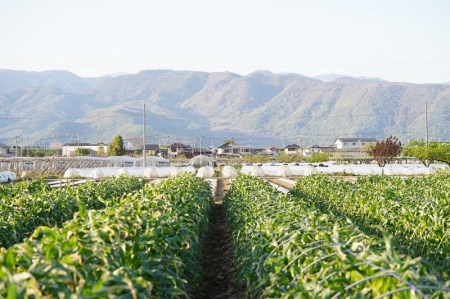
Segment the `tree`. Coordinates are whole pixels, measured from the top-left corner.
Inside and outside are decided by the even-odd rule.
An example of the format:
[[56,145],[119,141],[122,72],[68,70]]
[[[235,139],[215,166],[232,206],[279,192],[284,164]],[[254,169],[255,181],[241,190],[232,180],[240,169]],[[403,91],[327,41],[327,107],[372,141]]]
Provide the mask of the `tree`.
[[90,150],[86,148],[77,147],[75,150],[73,155],[78,156],[86,156],[90,155]]
[[382,141],[378,141],[373,147],[370,153],[377,162],[380,167],[384,167],[388,163],[392,161],[395,156],[399,155],[402,149],[401,143],[396,136],[389,136],[386,140]]
[[236,143],[234,138],[230,138],[232,139],[224,139],[223,142],[224,144],[228,142],[232,145],[234,145]]
[[119,135],[117,135],[108,147],[108,156],[120,156],[124,154],[125,150],[124,151],[123,138]]
[[431,144],[435,145],[434,154],[434,159],[437,161],[443,162],[450,166],[450,143],[447,142],[445,143],[432,142]]
[[428,147],[425,142],[421,140],[411,140],[408,144],[403,150],[403,154],[406,156],[414,157],[417,159],[427,167],[431,164],[437,161],[443,162],[450,165],[450,143],[434,142],[430,142]]
[[143,137],[133,136],[129,138],[128,139],[131,145],[135,150],[138,149],[142,149],[143,147]]
[[99,144],[97,150],[97,155],[98,157],[102,157],[105,156],[105,152],[103,144]]

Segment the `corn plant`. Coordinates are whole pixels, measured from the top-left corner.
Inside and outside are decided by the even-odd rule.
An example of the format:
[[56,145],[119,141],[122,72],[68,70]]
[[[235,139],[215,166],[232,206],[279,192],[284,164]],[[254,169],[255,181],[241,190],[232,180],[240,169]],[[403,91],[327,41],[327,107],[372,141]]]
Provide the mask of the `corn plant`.
[[333,212],[349,218],[369,232],[374,232],[381,236],[385,229],[393,235],[393,242],[398,250],[413,256],[426,258],[435,268],[441,268],[443,272],[450,273],[450,172],[422,177],[406,179],[378,176],[360,177],[355,184],[320,176],[307,177],[298,180],[295,188],[292,193],[325,212]]
[[93,298],[154,298],[185,297],[196,294],[195,282],[200,276],[199,262],[201,234],[208,222],[207,216],[212,203],[210,185],[202,179],[187,175],[170,179],[155,186],[151,185],[126,196],[114,198],[105,202],[107,208],[100,210],[88,210],[84,205],[71,221],[65,223],[62,228],[39,227],[28,241],[13,246],[0,255],[0,297],[14,298],[18,297]]
[[40,181],[19,183],[10,186],[7,194],[6,190],[0,198],[0,247],[9,247],[18,242],[22,242],[25,237],[31,235],[35,228],[41,225],[50,226],[61,226],[63,222],[72,219],[74,213],[79,210],[79,201],[89,209],[100,209],[105,207],[103,201],[141,188],[143,184],[136,178],[132,177],[109,178],[98,182],[88,182],[73,188],[69,186],[59,189],[52,189],[48,185]]
[[267,183],[258,178],[242,176],[234,181],[225,201],[234,239],[237,270],[237,278],[246,283],[249,297],[254,298],[450,298],[450,282],[439,281],[434,275],[429,272],[420,259],[414,259],[396,252],[391,245],[389,234],[381,238],[365,234],[350,220],[344,217],[320,212],[301,198],[278,193]]

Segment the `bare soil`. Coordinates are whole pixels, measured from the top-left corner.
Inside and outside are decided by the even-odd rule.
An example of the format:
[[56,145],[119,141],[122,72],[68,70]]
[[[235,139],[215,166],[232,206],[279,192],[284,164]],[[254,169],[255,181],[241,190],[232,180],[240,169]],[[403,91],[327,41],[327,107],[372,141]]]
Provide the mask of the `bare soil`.
[[202,249],[203,253],[202,262],[204,277],[202,284],[202,293],[201,298],[209,299],[214,298],[246,298],[244,287],[238,285],[235,280],[235,270],[233,248],[233,242],[230,229],[227,222],[226,211],[223,203],[223,199],[229,187],[228,179],[219,178],[217,184],[217,190],[214,199],[215,205],[210,216],[210,223],[208,235],[205,239]]
[[279,179],[280,178],[267,178],[267,180],[273,183],[278,185],[279,186],[283,187],[289,190],[293,189],[294,185],[291,184]]

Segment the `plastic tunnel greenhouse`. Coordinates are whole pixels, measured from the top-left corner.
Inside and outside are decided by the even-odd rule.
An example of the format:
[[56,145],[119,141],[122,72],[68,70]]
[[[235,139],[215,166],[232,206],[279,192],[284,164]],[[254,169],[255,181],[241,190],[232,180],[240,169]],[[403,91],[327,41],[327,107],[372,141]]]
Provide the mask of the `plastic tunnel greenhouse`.
[[206,166],[210,166],[214,167],[214,163],[215,161],[211,158],[207,156],[203,155],[200,155],[196,156],[191,159],[190,158],[189,165],[190,165],[196,168],[200,168]]
[[[150,166],[161,167],[170,166],[171,164],[171,162],[165,158],[153,156],[147,156],[146,159],[146,166]],[[142,167],[143,165],[143,158],[138,158],[140,159],[136,159],[133,166],[136,167]]]

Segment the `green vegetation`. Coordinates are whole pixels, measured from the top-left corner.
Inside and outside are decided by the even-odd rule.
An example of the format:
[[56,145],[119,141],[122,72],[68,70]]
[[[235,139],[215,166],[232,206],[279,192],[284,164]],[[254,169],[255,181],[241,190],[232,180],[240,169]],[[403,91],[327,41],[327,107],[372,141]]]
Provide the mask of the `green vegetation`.
[[25,181],[14,184],[4,185],[0,185],[0,247],[9,247],[19,242],[22,242],[24,238],[32,234],[33,230],[39,226],[43,225],[48,226],[60,226],[66,221],[73,218],[73,216],[80,208],[80,204],[89,209],[101,209],[105,207],[105,202],[113,198],[141,188],[141,182],[137,179],[133,177],[121,177],[102,180],[101,182],[88,182],[73,188],[69,186],[59,189],[51,189],[49,185],[42,181]]
[[310,204],[308,199],[278,193],[267,183],[258,178],[242,176],[234,181],[225,201],[231,223],[232,232],[235,244],[235,251],[238,279],[246,284],[248,292],[252,298],[413,298],[419,297],[434,298],[446,298],[450,292],[450,281],[439,281],[419,259],[414,259],[398,253],[391,245],[390,237],[386,235],[382,238],[364,233],[350,219],[330,213],[323,213]]
[[394,177],[376,176],[360,176],[355,183],[319,176],[306,177],[297,181],[296,187],[292,190],[292,194],[325,213],[333,213],[352,220],[364,230],[381,236],[387,231],[393,235],[393,244],[399,251],[412,256],[425,258],[436,268],[449,271],[450,267],[450,200],[449,196],[450,180],[450,173],[446,172],[419,178],[413,178],[403,179]]
[[421,140],[411,140],[408,144],[403,150],[403,155],[417,158],[417,159],[427,167],[431,164],[437,161],[445,163],[450,166],[450,143],[430,142],[427,147],[425,142]]
[[310,157],[304,158],[305,162],[311,163],[315,163],[326,162],[330,160],[330,156],[329,153],[312,153],[314,154]]
[[27,157],[36,157],[55,156],[61,156],[62,154],[62,149],[51,149],[37,148],[24,147],[24,148],[19,150],[18,152],[18,156]]
[[210,185],[202,179],[191,176],[181,176],[164,181],[157,185],[148,185],[143,190],[107,201],[105,210],[88,210],[83,207],[72,220],[64,224],[62,228],[39,227],[31,238],[22,244],[16,244],[0,255],[0,297],[6,298],[27,297],[42,297],[69,298],[75,295],[80,298],[160,298],[187,297],[191,294],[198,294],[194,286],[200,278],[200,234],[204,231],[208,221],[207,216],[212,203]]
[[[225,275],[234,272],[239,284],[244,284],[250,298],[449,298],[450,294],[450,205],[449,197],[450,171],[424,177],[407,179],[379,176],[360,177],[353,183],[320,176],[310,176],[298,180],[295,188],[287,195],[279,193],[265,181],[256,177],[242,176],[234,180],[224,202],[232,234],[235,269],[223,269]],[[2,242],[12,247],[0,249],[0,298],[175,298],[195,298],[202,294],[201,242],[208,234],[208,219],[213,206],[210,183],[191,175],[183,175],[143,186],[141,180],[131,177],[123,177],[88,183],[79,187],[52,189],[43,181],[27,181],[0,186],[0,236]]]
[[73,153],[74,156],[89,156],[91,152],[90,149],[86,148],[84,148],[78,147],[78,149],[77,147]]
[[101,144],[99,144],[97,150],[97,156],[102,157],[106,156],[105,149],[103,145]]
[[125,152],[122,136],[118,135],[113,139],[113,140],[109,146],[108,145],[107,152],[108,156],[120,156],[124,154]]
[[280,154],[277,158],[276,156],[276,160],[282,163],[289,163],[302,162],[304,161],[304,157],[301,155],[297,155],[281,153]]
[[268,163],[275,160],[275,158],[269,156],[263,155],[244,155],[241,160],[241,162],[246,163],[258,164],[259,163]]

